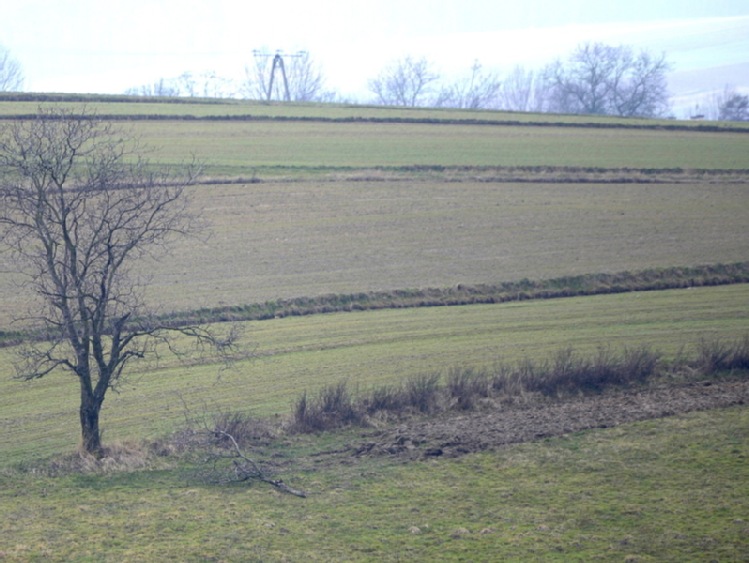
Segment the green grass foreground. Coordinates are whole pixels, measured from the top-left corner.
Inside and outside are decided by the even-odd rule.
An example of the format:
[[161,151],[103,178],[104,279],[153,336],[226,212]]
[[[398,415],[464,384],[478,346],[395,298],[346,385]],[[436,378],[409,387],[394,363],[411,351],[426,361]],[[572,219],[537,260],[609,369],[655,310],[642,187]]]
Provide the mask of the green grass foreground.
[[[322,388],[346,380],[351,388],[368,389],[401,382],[412,376],[458,368],[486,369],[499,361],[514,363],[526,358],[544,359],[564,348],[571,348],[587,357],[600,348],[610,347],[615,351],[647,345],[670,360],[684,348],[691,353],[701,337],[732,341],[749,332],[749,319],[743,304],[749,302],[749,284],[732,285],[651,292],[639,292],[485,305],[382,310],[282,318],[246,324],[246,343],[254,349],[255,357],[222,372],[219,365],[183,364],[173,359],[139,365],[120,388],[121,393],[110,393],[101,411],[105,443],[118,440],[159,438],[184,424],[185,406],[194,411],[238,411],[256,416],[285,416],[303,391],[315,394]],[[79,439],[76,380],[66,374],[54,374],[40,380],[25,383],[12,380],[13,349],[0,349],[0,459],[0,463],[11,464],[73,450]]]
[[327,467],[311,466],[284,477],[311,493],[307,499],[280,494],[262,485],[213,486],[200,481],[191,467],[105,475],[71,475],[55,478],[7,471],[0,473],[0,556],[7,560],[96,561],[180,560],[185,561],[278,561],[515,560],[742,561],[749,555],[749,410],[743,407],[631,424],[612,429],[591,431],[459,458],[404,464],[380,458]]

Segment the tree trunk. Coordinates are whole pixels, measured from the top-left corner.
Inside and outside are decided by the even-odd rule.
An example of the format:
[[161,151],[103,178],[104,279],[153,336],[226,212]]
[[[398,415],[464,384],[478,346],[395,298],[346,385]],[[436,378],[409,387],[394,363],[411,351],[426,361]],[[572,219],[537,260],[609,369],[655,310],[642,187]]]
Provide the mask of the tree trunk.
[[81,394],[80,417],[82,437],[82,447],[84,451],[98,458],[102,456],[102,447],[99,426],[99,416],[101,405],[95,398],[84,389]]

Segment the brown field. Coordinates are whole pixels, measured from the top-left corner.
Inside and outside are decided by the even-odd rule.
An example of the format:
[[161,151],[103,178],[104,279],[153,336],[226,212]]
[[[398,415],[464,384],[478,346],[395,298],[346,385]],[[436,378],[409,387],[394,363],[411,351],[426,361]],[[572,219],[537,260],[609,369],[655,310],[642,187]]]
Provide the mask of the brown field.
[[[91,110],[125,119],[123,126],[156,150],[152,160],[168,165],[194,156],[205,162],[208,182],[193,189],[195,211],[210,223],[210,239],[182,239],[167,256],[143,265],[141,273],[150,277],[148,298],[164,312],[322,294],[474,284],[648,268],[742,261],[749,259],[749,135],[741,129],[704,131],[685,124],[594,119],[569,116],[535,116],[486,112],[398,111],[394,109],[262,105],[233,103],[139,104],[95,102]],[[26,311],[10,259],[0,254],[0,330]],[[0,103],[3,119],[25,114],[35,101]],[[255,122],[216,119],[229,115],[274,118]],[[146,113],[159,119],[126,119]],[[211,119],[174,119],[175,114]],[[344,121],[376,117],[379,121]]]
[[[408,288],[438,287],[608,272],[746,260],[749,249],[749,189],[743,184],[560,184],[406,181],[392,182],[298,182],[200,186],[194,189],[194,204],[211,224],[208,240],[184,239],[165,257],[149,265],[145,273],[153,277],[148,297],[164,312],[222,305],[237,305],[291,297]],[[13,312],[19,310],[19,299],[8,275],[0,287],[0,326],[7,326]]]

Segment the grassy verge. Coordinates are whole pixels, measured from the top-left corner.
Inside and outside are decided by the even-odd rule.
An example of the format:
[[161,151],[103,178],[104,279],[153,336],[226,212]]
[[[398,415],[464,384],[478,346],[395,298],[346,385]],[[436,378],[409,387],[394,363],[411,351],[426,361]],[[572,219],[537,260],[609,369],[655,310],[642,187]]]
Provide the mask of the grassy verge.
[[640,561],[743,560],[749,555],[749,469],[749,409],[735,408],[586,432],[459,458],[403,464],[381,458],[340,465],[299,467],[288,479],[311,493],[306,500],[276,493],[265,486],[216,486],[197,479],[191,467],[102,475],[71,475],[55,478],[26,474],[0,473],[0,554],[7,559],[127,561],[164,559],[179,560],[430,560],[588,560],[595,559]]

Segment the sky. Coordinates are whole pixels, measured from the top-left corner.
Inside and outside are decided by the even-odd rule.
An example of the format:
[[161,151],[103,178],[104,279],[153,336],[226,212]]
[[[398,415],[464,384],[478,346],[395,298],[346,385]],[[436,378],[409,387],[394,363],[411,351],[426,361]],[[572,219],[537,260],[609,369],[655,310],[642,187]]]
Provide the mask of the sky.
[[405,56],[426,57],[444,78],[464,76],[476,60],[486,70],[506,75],[516,64],[535,69],[567,55],[581,42],[596,41],[665,53],[673,68],[669,78],[676,113],[690,113],[703,95],[730,86],[749,94],[749,1],[743,0],[422,0],[286,0],[282,2],[247,0],[17,0],[4,6],[0,29],[0,42],[23,67],[26,92],[122,93],[127,89],[182,74],[214,72],[219,76],[240,81],[246,66],[253,64],[253,50],[292,53],[305,49],[322,69],[328,88],[363,102],[372,99],[366,85],[391,61]]

